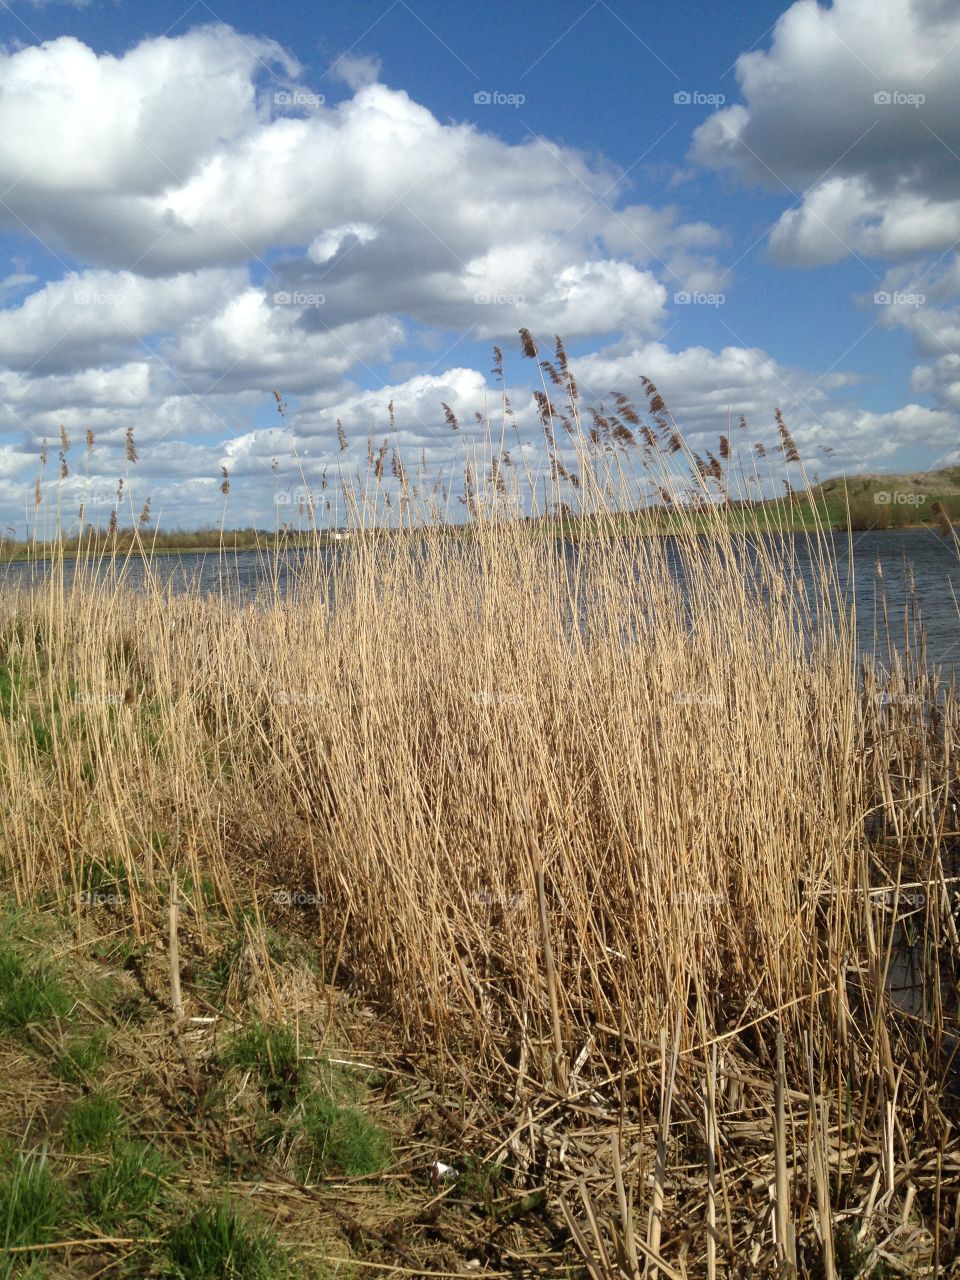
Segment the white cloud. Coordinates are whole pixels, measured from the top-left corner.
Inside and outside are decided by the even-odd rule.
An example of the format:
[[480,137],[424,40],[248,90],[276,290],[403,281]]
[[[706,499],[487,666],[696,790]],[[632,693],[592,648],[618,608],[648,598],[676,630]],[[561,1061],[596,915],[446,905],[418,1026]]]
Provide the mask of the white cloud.
[[0,175],[18,184],[5,201],[12,210],[37,216],[40,197],[68,197],[65,206],[47,211],[45,225],[67,231],[73,204],[90,209],[106,196],[108,211],[117,195],[143,201],[180,185],[201,162],[256,126],[259,116],[254,76],[263,65],[272,63],[293,74],[296,67],[273,41],[240,37],[227,27],[200,28],[180,37],[148,39],[121,57],[96,54],[79,40],[68,36],[0,56]]
[[[44,379],[38,403],[22,405],[31,415],[33,446],[10,448],[0,486],[0,510],[12,514],[32,492],[40,435],[55,443],[65,404],[85,398],[92,403],[82,420],[96,431],[96,449],[86,464],[79,439],[70,454],[72,473],[62,491],[64,511],[75,511],[86,488],[97,497],[87,515],[105,519],[120,475],[124,475],[123,442],[126,427],[133,424],[141,457],[129,476],[137,509],[149,493],[165,527],[215,525],[223,502],[218,490],[221,464],[231,475],[230,524],[272,525],[274,489],[298,493],[305,482],[318,495],[324,467],[335,481],[342,466],[347,477],[366,469],[367,441],[398,448],[409,471],[416,471],[423,450],[431,480],[439,473],[459,484],[464,462],[464,443],[480,439],[475,412],[499,424],[500,390],[484,372],[462,364],[380,386],[375,390],[359,389],[341,381],[303,394],[273,428],[252,424],[252,412],[269,400],[269,393],[236,392],[217,400],[163,394],[148,369],[140,370],[141,388],[130,370],[102,380],[92,373],[72,379]],[[641,374],[655,381],[694,449],[717,451],[719,434],[727,432],[746,454],[758,440],[770,449],[778,443],[772,410],[781,406],[810,472],[865,472],[919,440],[942,452],[956,439],[956,414],[913,404],[879,415],[837,399],[831,392],[849,379],[820,380],[812,373],[782,365],[761,349],[693,347],[673,352],[659,341],[623,339],[572,361],[586,404],[601,401],[611,408],[613,392],[623,391],[644,411]],[[509,386],[521,440],[536,469],[544,464],[530,384]],[[777,488],[784,473],[782,458],[773,452],[760,468],[767,492]],[[461,432],[453,433],[443,419],[442,401],[450,405],[460,420]],[[4,385],[0,382],[0,403],[6,403],[0,429],[14,421]],[[342,455],[336,438],[336,419],[343,420],[349,449]],[[57,467],[47,470],[49,507]],[[505,443],[520,457],[510,423]],[[393,401],[397,430],[391,432],[388,405]],[[749,419],[746,435],[737,424],[741,413]],[[72,436],[80,435],[69,415],[65,417]],[[534,368],[525,364],[518,368],[526,377]]]
[[328,74],[346,84],[351,89],[355,91],[379,80],[382,64],[381,59],[375,55],[363,55],[348,53],[340,56],[331,65]]
[[809,0],[799,0],[777,21],[770,50],[746,53],[737,62],[737,75],[744,101],[713,114],[695,133],[692,155],[704,165],[731,169],[747,180],[801,201],[780,218],[770,243],[778,260],[801,267],[835,262],[849,254],[897,256],[951,247],[960,232],[960,14],[955,5],[928,0],[837,0],[828,8]]
[[18,306],[0,309],[0,364],[33,375],[75,370],[142,355],[144,341],[152,335],[177,328],[197,316],[214,311],[243,284],[247,272],[216,269],[156,279],[141,277],[132,272],[89,271],[72,273],[29,294]]
[[17,271],[0,280],[0,301],[4,300],[14,294],[22,291],[28,286],[37,282],[38,277],[30,273]]
[[704,278],[718,233],[701,222],[685,225],[674,208],[658,211],[640,204],[611,211],[618,183],[614,171],[586,161],[579,153],[536,139],[514,146],[465,124],[443,124],[406,94],[371,81],[372,63],[346,61],[354,96],[332,108],[277,105],[271,67],[293,75],[297,68],[277,46],[213,26],[182,37],[148,40],[120,58],[97,54],[70,37],[0,57],[0,183],[8,185],[6,222],[101,268],[159,275],[250,262],[284,248],[291,252],[278,280],[329,296],[324,324],[348,323],[383,311],[385,281],[413,319],[491,333],[502,328],[494,310],[476,311],[475,291],[522,295],[542,311],[568,299],[570,317],[590,288],[592,312],[610,310],[622,324],[650,327],[663,298],[653,269],[670,269],[671,254],[684,276]]
[[377,227],[364,223],[348,223],[327,230],[313,240],[307,249],[307,256],[311,262],[321,266],[332,260],[345,244],[354,241],[360,245],[369,243],[377,238],[378,232]]
[[[523,323],[575,337],[621,330],[652,335],[662,321],[667,292],[657,272],[689,280],[710,279],[720,234],[702,221],[684,223],[678,209],[636,204],[611,211],[616,172],[543,140],[514,146],[467,125],[443,124],[406,94],[376,83],[374,61],[348,58],[337,68],[356,93],[333,109],[276,106],[277,84],[296,83],[299,67],[279,46],[212,25],[179,37],[146,40],[123,56],[99,55],[70,36],[0,56],[0,174],[8,224],[86,262],[0,310],[1,427],[35,440],[80,417],[98,432],[98,465],[108,466],[130,423],[143,441],[219,435],[235,420],[249,433],[248,413],[270,387],[320,401],[351,393],[350,378],[396,358],[409,318],[426,338],[442,329],[497,340]],[[1,286],[15,293],[37,282],[20,266]],[[256,261],[269,253],[273,272]]]
[[960,257],[955,253],[930,262],[924,261],[899,264],[889,269],[877,290],[861,299],[867,305],[872,305],[877,322],[886,328],[904,330],[911,336],[916,354],[925,362],[914,367],[910,383],[915,394],[930,397],[940,409],[952,415],[954,437],[960,437],[960,267]]
[[[39,438],[95,430],[89,480],[105,500],[116,490],[125,429],[133,425],[142,450],[134,485],[175,523],[212,524],[222,463],[236,476],[231,519],[269,523],[275,456],[284,482],[295,473],[292,436],[281,420],[266,428],[262,411],[274,386],[298,401],[293,419],[298,451],[313,470],[336,463],[335,418],[343,417],[352,443],[347,458],[362,463],[368,432],[381,439],[392,398],[403,450],[427,449],[431,463],[451,463],[459,446],[443,422],[440,401],[451,404],[469,432],[473,416],[499,404],[499,390],[450,347],[450,336],[498,341],[521,326],[588,344],[624,335],[574,363],[586,391],[638,395],[640,374],[653,377],[692,436],[710,442],[743,412],[760,438],[770,439],[773,406],[781,404],[802,446],[831,445],[851,470],[908,434],[939,447],[959,407],[958,372],[942,349],[925,348],[914,391],[940,396],[937,410],[911,405],[888,415],[869,414],[831,397],[854,380],[842,371],[823,378],[784,366],[761,349],[693,347],[672,353],[661,339],[668,296],[679,288],[710,292],[719,288],[722,234],[707,222],[627,197],[613,168],[538,138],[514,145],[465,124],[443,123],[406,94],[378,83],[379,62],[350,56],[334,70],[354,96],[329,108],[306,85],[286,106],[273,100],[280,86],[298,87],[299,67],[280,47],[215,25],[178,37],[147,40],[121,57],[97,54],[72,37],[0,56],[0,183],[7,192],[0,220],[84,264],[0,309],[0,431],[21,438],[0,454],[0,510],[16,510],[33,479]],[[887,136],[896,158],[838,166],[776,230],[773,245],[787,261],[834,261],[838,242],[889,255],[937,246],[953,224],[950,185],[915,147],[914,124],[891,117]],[[830,23],[860,13],[864,0],[838,0],[835,11],[799,4],[780,23],[771,55],[748,55],[739,68],[746,104],[713,118],[696,136],[700,159],[735,166],[748,179],[765,174],[742,144],[777,161],[791,182],[822,171],[828,142],[806,76],[813,59],[816,84],[839,74],[827,55]],[[891,41],[878,23],[859,22],[862,57],[887,58]],[[529,390],[513,388],[522,431],[537,433]],[[437,357],[427,373],[410,369],[410,335]],[[23,263],[0,286],[11,296],[37,283]],[[941,334],[953,334],[947,275],[937,304]],[[927,21],[946,30],[955,17],[926,0]],[[900,164],[923,181],[881,184]],[[391,384],[368,392],[383,365],[397,366]],[[79,501],[83,478],[71,473],[62,492]],[[808,104],[813,114],[809,134],[795,132]],[[902,323],[894,308],[882,323]]]

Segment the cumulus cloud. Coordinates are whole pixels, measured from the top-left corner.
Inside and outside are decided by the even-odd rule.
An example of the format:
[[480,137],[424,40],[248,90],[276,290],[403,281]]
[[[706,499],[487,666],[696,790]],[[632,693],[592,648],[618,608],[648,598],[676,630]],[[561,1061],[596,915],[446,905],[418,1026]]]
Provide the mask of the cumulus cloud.
[[37,376],[86,368],[139,355],[146,338],[177,328],[202,315],[215,311],[246,280],[246,272],[215,269],[156,279],[140,277],[133,272],[75,271],[34,291],[18,305],[0,310],[0,364]]
[[[385,276],[397,282],[410,314],[432,324],[450,296],[460,325],[490,320],[472,312],[474,292],[552,296],[555,275],[568,270],[559,294],[579,303],[578,280],[612,291],[628,284],[623,323],[648,324],[659,305],[655,278],[644,269],[675,252],[685,273],[699,270],[698,253],[717,239],[703,223],[685,227],[674,210],[609,206],[619,195],[616,173],[541,139],[513,146],[465,124],[443,124],[406,94],[375,82],[375,62],[350,56],[337,65],[355,94],[333,108],[294,81],[298,66],[272,42],[241,37],[227,27],[207,27],[180,37],[146,40],[121,58],[98,54],[71,37],[0,56],[0,183],[9,188],[0,207],[0,223],[27,230],[94,267],[158,275],[246,263],[284,247],[292,253],[286,276],[316,267],[332,288],[327,324],[377,312]],[[486,266],[504,244],[523,250],[498,261],[514,273],[490,278]],[[535,281],[523,267],[527,243],[537,246],[537,266],[551,275]],[[612,272],[604,260],[612,254],[620,260]],[[424,280],[422,301],[412,286]]]
[[[71,36],[0,55],[0,221],[85,264],[41,285],[20,267],[0,284],[10,301],[0,311],[0,428],[16,431],[32,445],[79,417],[98,433],[97,467],[111,468],[128,424],[147,442],[228,434],[232,425],[258,448],[274,436],[250,425],[249,416],[271,386],[305,398],[304,430],[329,429],[329,413],[309,417],[339,395],[352,404],[353,377],[375,381],[374,367],[396,359],[411,322],[428,335],[433,327],[479,338],[500,338],[524,322],[575,336],[625,331],[652,334],[662,322],[667,293],[658,272],[693,281],[710,276],[719,233],[704,222],[685,223],[677,209],[623,203],[615,171],[543,140],[513,146],[468,125],[443,124],[407,95],[377,83],[377,60],[352,56],[340,60],[335,72],[355,93],[332,109],[300,83],[298,63],[277,45],[214,24],[173,38],[147,39],[123,55],[98,54]],[[415,420],[430,379],[407,397]]]
[[5,202],[12,212],[34,214],[39,197],[66,197],[66,206],[48,211],[49,227],[67,230],[72,201],[90,209],[106,196],[109,208],[118,194],[135,199],[161,196],[209,157],[256,126],[259,116],[255,74],[272,63],[292,75],[297,67],[273,41],[241,37],[226,27],[199,28],[180,37],[146,40],[122,56],[99,55],[72,36],[0,54],[0,169],[5,181],[19,180]]
[[934,260],[897,264],[887,271],[877,290],[861,299],[865,304],[873,306],[876,322],[886,328],[904,330],[912,337],[915,352],[925,362],[915,366],[910,377],[914,394],[930,397],[940,409],[952,415],[954,437],[960,434],[957,414],[960,409],[960,256],[953,254]]
[[837,261],[849,254],[896,256],[951,247],[960,233],[960,16],[956,6],[931,0],[837,0],[828,8],[809,0],[797,0],[775,25],[770,50],[745,53],[737,62],[736,73],[744,101],[714,113],[694,134],[692,156],[702,164],[735,172],[740,177],[793,197],[800,202],[780,218],[770,244],[778,261],[807,267]]
[[334,60],[327,74],[344,83],[351,89],[355,91],[379,80],[382,67],[381,59],[375,55],[364,55],[352,53],[345,53]]
[[[440,475],[456,489],[462,480],[465,442],[478,442],[483,432],[474,415],[500,423],[500,389],[485,372],[465,364],[418,374],[370,390],[339,381],[300,395],[285,421],[274,415],[275,427],[256,425],[251,419],[270,397],[262,392],[226,396],[221,416],[215,398],[163,395],[147,367],[106,376],[95,373],[42,380],[37,399],[11,400],[0,381],[0,431],[15,407],[31,415],[33,446],[11,448],[0,484],[0,507],[15,508],[32,489],[41,435],[55,443],[66,405],[80,397],[96,402],[83,418],[96,432],[96,448],[89,463],[75,469],[61,488],[62,509],[69,515],[88,494],[88,518],[106,520],[123,467],[123,442],[126,426],[134,425],[141,458],[127,480],[134,508],[149,494],[165,526],[215,524],[220,515],[220,466],[227,466],[231,479],[230,522],[270,527],[276,515],[275,496],[279,491],[284,519],[293,513],[292,501],[305,490],[334,499],[341,477],[365,471],[368,445],[396,447],[412,472],[423,458],[431,479]],[[695,450],[717,449],[719,434],[730,432],[745,453],[759,440],[771,450],[778,442],[772,409],[781,406],[810,471],[868,472],[914,437],[946,450],[955,436],[955,415],[913,404],[886,414],[870,413],[833,395],[847,379],[823,380],[812,372],[783,365],[761,349],[692,347],[674,352],[658,340],[621,339],[573,361],[585,403],[611,403],[614,392],[625,392],[643,410],[641,374],[654,379]],[[529,381],[507,385],[516,415],[507,424],[506,444],[519,458],[529,456],[536,476],[544,464],[537,415]],[[762,489],[777,490],[783,475],[782,458],[771,454]],[[443,418],[442,403],[449,404],[461,422],[461,432],[453,434]],[[55,477],[49,469],[43,511],[54,504]],[[348,445],[342,454],[336,434],[337,420],[344,422]],[[332,480],[328,491],[320,489],[325,469]],[[749,420],[746,433],[737,425],[741,414]]]
[[[99,54],[70,37],[0,55],[0,226],[37,235],[54,252],[70,257],[59,279],[40,284],[21,263],[0,285],[0,431],[20,440],[0,449],[0,508],[15,509],[35,472],[38,442],[56,439],[60,425],[96,432],[95,453],[63,482],[64,499],[110,501],[123,468],[123,434],[131,425],[143,447],[134,486],[174,523],[212,524],[222,465],[234,476],[232,520],[269,523],[272,485],[296,482],[298,458],[312,469],[363,462],[368,434],[381,439],[392,399],[403,450],[426,450],[431,464],[452,465],[456,450],[438,407],[443,400],[469,425],[499,403],[499,391],[449,341],[499,340],[522,325],[603,348],[575,362],[585,390],[600,399],[617,389],[636,396],[641,373],[654,378],[693,437],[713,438],[742,413],[765,432],[775,403],[782,405],[802,445],[840,447],[846,469],[862,468],[871,449],[909,429],[939,443],[952,416],[958,372],[941,349],[913,377],[917,395],[926,375],[941,401],[935,411],[911,404],[894,416],[865,414],[833,397],[851,378],[790,369],[760,349],[692,347],[672,353],[662,339],[670,293],[718,289],[723,232],[677,208],[636,201],[613,167],[537,137],[514,145],[465,123],[443,123],[405,93],[380,83],[379,60],[348,55],[333,70],[352,95],[329,107],[281,47],[219,25],[143,42],[121,56]],[[829,163],[824,123],[796,132],[808,88],[801,73],[827,49],[826,28],[843,19],[883,66],[891,39],[862,18],[862,0],[841,0],[828,12],[802,1],[780,22],[770,55],[749,55],[739,66],[745,102],[707,122],[694,143],[701,162],[734,166],[745,178],[767,180],[775,157],[786,182],[815,180]],[[939,246],[951,189],[926,154],[915,153],[915,114],[881,121],[900,160],[835,166],[776,231],[773,245],[787,260],[824,261],[851,241],[883,254]],[[921,8],[928,26],[949,33],[956,18],[935,0],[886,0],[904,11],[903,46]],[[263,417],[274,386],[297,400],[293,425]],[[538,434],[530,388],[512,388],[522,433]],[[437,357],[426,372],[410,368],[413,341]],[[341,460],[334,431],[337,416],[346,422],[352,444]],[[776,81],[785,69],[793,79],[795,102]],[[943,333],[951,308],[947,291],[938,302]],[[897,176],[905,164],[916,180],[914,188]],[[902,322],[892,307],[882,323]]]

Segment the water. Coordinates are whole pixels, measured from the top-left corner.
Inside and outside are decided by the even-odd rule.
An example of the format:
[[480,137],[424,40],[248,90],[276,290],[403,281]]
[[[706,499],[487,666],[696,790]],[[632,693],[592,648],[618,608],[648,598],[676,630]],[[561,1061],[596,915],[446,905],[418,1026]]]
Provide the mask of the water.
[[917,609],[924,628],[928,666],[940,666],[945,677],[960,681],[960,561],[955,546],[931,530],[891,531],[853,533],[851,557],[846,534],[833,535],[840,581],[856,604],[859,646],[862,653],[883,655],[887,627],[894,646],[902,651],[906,626]]
[[[847,598],[856,602],[860,652],[887,663],[889,643],[902,652],[907,624],[918,611],[924,629],[927,667],[938,666],[945,678],[960,682],[960,559],[953,545],[933,531],[888,531],[830,535],[839,583]],[[253,600],[263,591],[272,592],[275,568],[270,557],[255,551],[158,556],[149,565],[153,580],[176,592],[194,590],[205,596],[227,593],[232,600]],[[785,552],[793,551],[801,578],[812,581],[810,538],[801,534],[786,536]],[[276,582],[282,594],[297,580],[304,554],[289,551],[276,568]],[[45,567],[16,564],[0,568],[0,583],[23,584],[43,578]],[[126,570],[126,584],[135,589],[142,587],[148,570],[142,562],[132,559]],[[602,554],[602,548],[564,548],[570,561],[577,554]],[[349,546],[324,550],[325,557],[350,555]],[[73,565],[66,562],[67,581],[72,579]],[[668,554],[671,565],[678,558]]]

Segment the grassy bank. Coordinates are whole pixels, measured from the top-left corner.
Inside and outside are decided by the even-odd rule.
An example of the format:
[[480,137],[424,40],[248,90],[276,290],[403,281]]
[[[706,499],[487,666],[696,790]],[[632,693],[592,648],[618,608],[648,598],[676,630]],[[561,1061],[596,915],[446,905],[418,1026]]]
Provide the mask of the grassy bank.
[[[256,1177],[196,1175],[204,1198],[250,1192],[245,1209],[267,1209],[277,1249],[289,1247],[288,1219],[324,1167],[304,1148],[305,1108],[333,1055],[388,1070],[427,1105],[390,1122],[389,1158],[363,1175],[375,1196],[375,1248],[366,1226],[346,1235],[357,1274],[636,1276],[794,1276],[945,1275],[958,1250],[960,1138],[956,1057],[958,700],[921,666],[919,640],[881,665],[860,665],[824,542],[815,584],[799,589],[788,547],[746,548],[720,509],[676,516],[683,586],[660,540],[625,534],[567,571],[548,523],[515,519],[524,466],[505,467],[493,432],[481,457],[465,448],[464,495],[472,533],[456,553],[401,467],[358,486],[356,517],[369,531],[349,558],[305,558],[288,593],[237,606],[80,572],[68,588],[56,560],[41,586],[0,594],[0,838],[7,892],[24,911],[56,902],[84,938],[91,890],[115,895],[115,936],[153,960],[154,1014],[170,1045],[164,1107],[203,1108],[203,1075],[238,1081],[220,1126],[193,1130],[169,1157],[205,1170],[234,1145],[252,1158]],[[652,387],[646,448],[634,406],[618,405],[630,439],[608,450],[592,438],[567,374],[567,406],[543,408],[553,510],[577,491],[581,524],[632,509],[640,484],[711,486]],[[300,1038],[270,936],[308,943],[306,1035]],[[204,987],[198,975],[233,938],[243,946],[245,980]],[[416,556],[384,526],[385,497],[398,490],[419,537]],[[174,1211],[157,1206],[145,1226],[158,1275],[168,1263]],[[386,1092],[350,1101],[328,1093],[322,1107],[404,1105]],[[69,1151],[50,1157],[71,1201]],[[560,411],[570,422],[564,456],[551,436]],[[459,1174],[423,1184],[435,1159]],[[79,1236],[108,1229],[67,1213]],[[907,995],[897,979],[908,956],[916,969]],[[18,1159],[36,1145],[24,1126]]]
[[108,1274],[176,1280],[325,1280],[391,1270],[390,1258],[431,1269],[458,1268],[465,1243],[476,1243],[475,1215],[482,1213],[492,1228],[521,1201],[461,1149],[459,1179],[439,1205],[427,1172],[437,1153],[420,1132],[435,1125],[433,1098],[404,1063],[400,1049],[363,1003],[323,983],[318,954],[306,928],[274,909],[275,926],[252,912],[239,922],[219,913],[208,890],[178,889],[181,1021],[170,1020],[170,955],[137,940],[126,910],[128,886],[122,878],[97,873],[75,899],[6,912],[0,922],[0,1276],[52,1280]]

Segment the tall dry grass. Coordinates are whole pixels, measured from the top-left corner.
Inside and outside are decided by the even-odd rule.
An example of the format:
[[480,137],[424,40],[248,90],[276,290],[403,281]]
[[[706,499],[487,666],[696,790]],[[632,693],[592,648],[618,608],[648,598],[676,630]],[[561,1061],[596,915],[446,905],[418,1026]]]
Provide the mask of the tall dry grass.
[[[213,882],[225,910],[236,912],[254,896],[269,913],[271,890],[301,890],[323,903],[313,919],[333,981],[346,982],[398,1022],[417,1061],[460,1096],[491,1157],[559,1197],[593,1275],[868,1275],[886,1256],[910,1274],[933,1274],[957,1242],[960,1186],[957,1139],[955,875],[958,701],[914,656],[888,669],[860,662],[826,539],[809,540],[804,573],[793,541],[738,534],[729,499],[751,476],[728,437],[706,460],[691,452],[653,386],[643,414],[627,399],[585,415],[562,348],[541,366],[542,455],[507,447],[511,417],[474,435],[447,410],[447,425],[462,451],[466,530],[448,526],[455,497],[371,445],[369,475],[338,478],[357,534],[346,551],[298,554],[256,599],[171,592],[147,569],[146,587],[131,591],[117,561],[90,559],[69,578],[56,558],[33,588],[7,586],[0,597],[0,659],[16,674],[0,729],[2,873],[16,899],[76,898],[95,863],[124,878],[133,927],[145,938],[159,931],[168,884]],[[643,516],[617,527],[615,517],[652,492],[672,505],[676,537],[645,536]],[[907,949],[920,972],[909,1008],[891,980]],[[519,518],[532,510],[563,512],[580,541],[564,550],[550,521]],[[797,447],[779,418],[782,465],[796,465]],[[188,891],[184,908],[201,930],[203,911]]]

